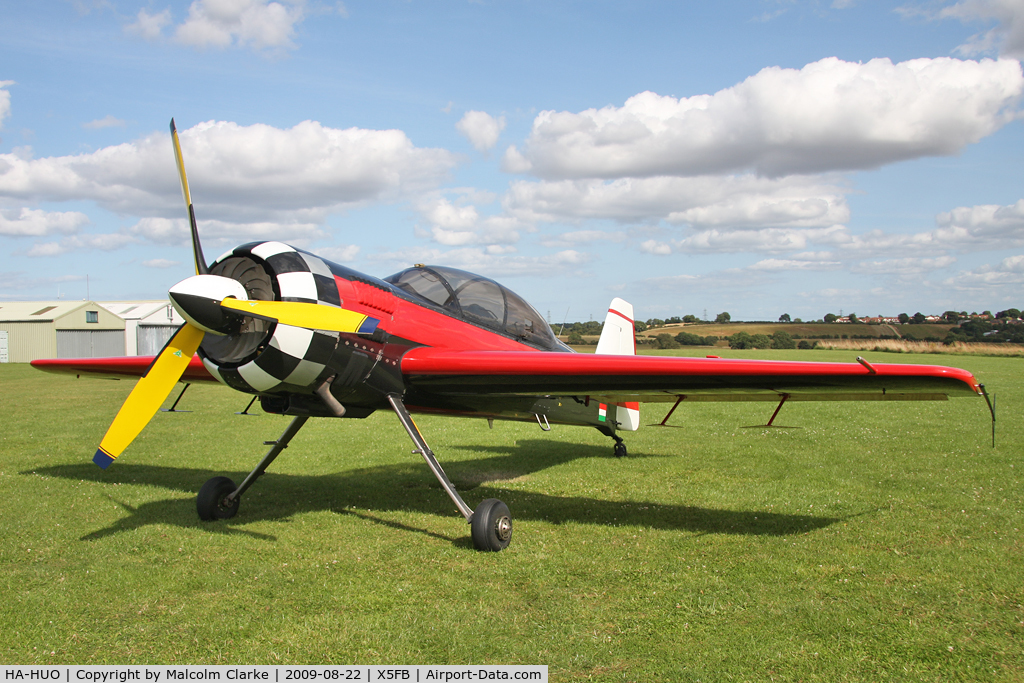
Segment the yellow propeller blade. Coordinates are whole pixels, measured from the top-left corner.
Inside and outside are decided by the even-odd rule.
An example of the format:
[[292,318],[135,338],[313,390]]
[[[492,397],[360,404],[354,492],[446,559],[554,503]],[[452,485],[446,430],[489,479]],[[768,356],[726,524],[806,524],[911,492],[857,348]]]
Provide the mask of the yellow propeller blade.
[[105,469],[113,462],[145,427],[181,377],[203,338],[205,332],[187,322],[171,339],[158,356],[145,375],[139,380],[109,427],[93,459],[96,464]]
[[379,323],[377,319],[345,309],[311,303],[284,301],[242,300],[230,298],[223,300],[220,305],[247,315],[275,320],[288,325],[313,329],[365,334],[372,334]]
[[199,240],[196,219],[188,185],[180,143],[173,118],[170,123],[170,129],[177,168],[183,196],[187,209],[190,225],[193,246],[196,274],[208,274],[208,267],[204,258]]

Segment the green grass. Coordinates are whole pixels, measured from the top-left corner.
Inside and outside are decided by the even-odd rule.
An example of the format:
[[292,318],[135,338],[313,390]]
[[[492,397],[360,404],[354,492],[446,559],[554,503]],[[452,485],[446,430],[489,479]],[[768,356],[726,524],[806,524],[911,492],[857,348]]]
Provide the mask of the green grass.
[[[222,473],[240,480],[284,427],[287,417],[237,417],[247,397],[216,386],[193,386],[181,403],[193,413],[159,414],[128,451],[104,473],[89,460],[131,383],[49,376],[22,365],[0,365],[0,514],[4,532],[0,538],[0,661],[23,664],[78,663],[547,663],[553,680],[638,681],[927,681],[1024,679],[1022,426],[1024,371],[1021,359],[955,358],[996,393],[1000,417],[997,448],[990,445],[989,419],[983,400],[890,404],[851,403],[786,405],[775,422],[787,429],[744,428],[764,423],[774,407],[767,404],[701,404],[679,407],[667,428],[646,428],[626,436],[630,457],[613,459],[611,441],[594,430],[558,427],[546,435],[534,425],[418,417],[419,426],[471,506],[490,496],[507,501],[516,522],[513,544],[500,554],[474,552],[465,525],[416,454],[394,416],[381,412],[365,420],[313,420],[246,496],[236,519],[200,524],[193,497],[205,479]],[[846,352],[744,352],[735,356],[813,360],[851,360]],[[643,423],[659,422],[669,406],[644,406]],[[936,356],[874,357],[868,360],[936,363]]]

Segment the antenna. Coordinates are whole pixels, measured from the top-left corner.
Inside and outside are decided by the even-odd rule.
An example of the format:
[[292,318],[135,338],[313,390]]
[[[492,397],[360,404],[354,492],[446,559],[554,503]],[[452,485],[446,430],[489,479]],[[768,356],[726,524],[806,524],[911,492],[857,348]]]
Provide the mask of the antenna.
[[87,294],[86,301],[91,300],[90,293],[89,280],[89,276],[88,273],[86,277],[87,281]]

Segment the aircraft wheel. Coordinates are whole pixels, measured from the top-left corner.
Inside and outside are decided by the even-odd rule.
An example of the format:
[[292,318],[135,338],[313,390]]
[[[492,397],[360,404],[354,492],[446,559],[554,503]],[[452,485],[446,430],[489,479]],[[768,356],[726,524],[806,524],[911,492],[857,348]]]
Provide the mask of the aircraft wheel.
[[480,503],[473,515],[471,523],[471,533],[474,546],[480,551],[500,551],[509,545],[512,534],[512,523],[509,509],[503,502],[497,499],[486,499]]
[[614,445],[614,453],[615,457],[619,458],[623,458],[627,456],[627,449],[624,443],[620,441]]
[[198,514],[201,520],[208,521],[219,519],[227,519],[235,516],[240,502],[238,498],[229,502],[226,497],[238,488],[229,477],[218,476],[210,479],[201,487],[196,500]]

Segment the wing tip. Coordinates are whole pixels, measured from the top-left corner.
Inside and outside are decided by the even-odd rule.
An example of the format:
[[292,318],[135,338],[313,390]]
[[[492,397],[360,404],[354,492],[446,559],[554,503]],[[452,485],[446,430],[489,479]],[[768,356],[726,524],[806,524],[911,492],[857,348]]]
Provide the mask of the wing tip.
[[104,452],[102,448],[98,448],[93,458],[93,462],[102,469],[107,469],[111,463],[113,463],[115,458]]

